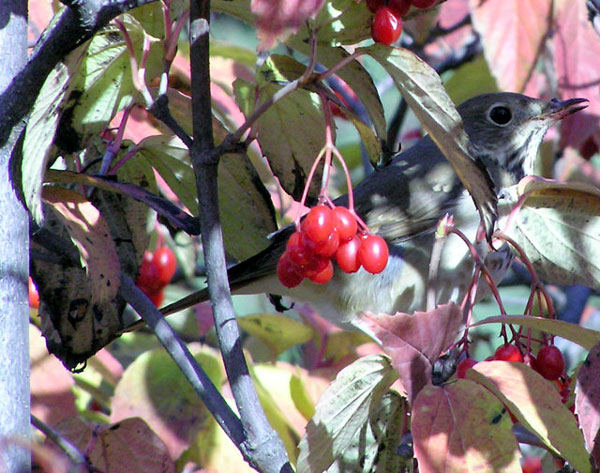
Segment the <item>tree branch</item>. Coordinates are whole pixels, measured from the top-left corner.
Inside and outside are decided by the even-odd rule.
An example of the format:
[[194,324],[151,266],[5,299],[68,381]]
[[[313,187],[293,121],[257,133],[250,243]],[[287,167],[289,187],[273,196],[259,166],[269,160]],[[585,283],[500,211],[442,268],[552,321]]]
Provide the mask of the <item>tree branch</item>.
[[292,471],[282,442],[269,424],[260,404],[250,376],[242,350],[239,328],[235,317],[227,275],[222,230],[219,214],[217,183],[218,156],[213,153],[214,147],[212,123],[209,63],[209,0],[191,0],[190,21],[190,47],[193,125],[194,130],[193,143],[190,154],[195,173],[200,212],[199,211],[203,247],[207,271],[208,288],[212,303],[216,330],[228,378],[247,438],[240,448],[250,454],[252,466],[262,472],[281,472]]

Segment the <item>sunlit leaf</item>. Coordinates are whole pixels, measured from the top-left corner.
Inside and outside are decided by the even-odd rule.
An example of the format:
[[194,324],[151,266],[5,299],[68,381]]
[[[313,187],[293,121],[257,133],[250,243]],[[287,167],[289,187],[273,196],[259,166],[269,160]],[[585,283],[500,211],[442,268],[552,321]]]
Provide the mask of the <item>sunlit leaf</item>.
[[317,405],[316,413],[307,426],[306,434],[300,442],[297,469],[298,473],[323,472],[354,442],[357,434],[367,421],[373,406],[377,404],[396,378],[396,374],[387,357],[376,355],[362,358],[340,371],[336,379],[323,394]]
[[[596,188],[579,184],[559,183],[527,178],[519,182],[518,195],[529,194],[514,217],[513,221],[504,232],[518,243],[532,263],[539,276],[547,282],[561,284],[581,284],[591,287],[600,288],[600,193]],[[503,206],[501,214],[506,215],[510,210],[509,206]]]
[[486,387],[502,401],[516,418],[528,429],[535,433],[546,446],[558,455],[568,461],[574,469],[582,473],[590,472],[590,465],[584,445],[583,435],[579,429],[575,417],[562,402],[558,392],[551,383],[525,364],[502,361],[489,361],[476,364],[472,369],[467,371],[467,377]]
[[526,82],[535,67],[542,44],[552,26],[551,14],[552,10],[552,0],[488,0],[484,2],[477,0],[470,1],[472,19],[475,28],[482,38],[485,57],[496,79],[501,90],[515,92],[523,92]]
[[495,473],[502,472],[521,473],[519,459],[520,455],[515,437],[512,433],[512,423],[507,411],[498,400],[483,387],[467,380],[458,380],[457,382],[440,387],[431,385],[425,387],[416,397],[413,408],[411,426],[414,442],[415,455],[419,463],[419,472],[424,473],[460,473],[470,471]]

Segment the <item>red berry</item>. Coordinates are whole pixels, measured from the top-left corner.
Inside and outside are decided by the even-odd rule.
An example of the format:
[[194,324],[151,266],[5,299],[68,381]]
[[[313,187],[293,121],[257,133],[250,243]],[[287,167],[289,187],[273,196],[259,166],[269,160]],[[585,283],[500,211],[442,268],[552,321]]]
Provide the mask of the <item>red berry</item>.
[[339,246],[340,241],[338,231],[334,228],[327,241],[320,243],[313,243],[310,239],[306,238],[304,241],[304,245],[315,255],[329,258],[333,256],[337,250]]
[[350,240],[356,235],[358,228],[356,217],[352,214],[348,208],[344,207],[335,207],[332,211],[332,216],[335,228],[337,229],[339,236],[340,242],[344,242]]
[[324,268],[313,275],[309,276],[309,279],[313,282],[319,284],[324,284],[328,282],[332,279],[334,270],[332,262],[328,259]]
[[517,346],[513,345],[502,345],[497,348],[494,355],[494,359],[504,361],[519,362],[523,362],[523,357],[520,351]]
[[472,358],[468,357],[460,361],[457,367],[456,374],[457,378],[462,379],[466,378],[466,374],[467,370],[471,368],[477,364],[478,362]]
[[314,259],[314,255],[310,249],[306,247],[305,243],[303,233],[297,231],[291,235],[286,245],[286,252],[293,263],[299,266],[307,266]]
[[542,462],[540,457],[526,457],[522,463],[522,473],[542,473],[543,469],[542,466]]
[[146,294],[156,307],[160,307],[162,305],[164,298],[164,291],[161,287],[157,292]]
[[374,41],[383,44],[389,45],[397,41],[401,34],[402,30],[402,21],[400,17],[396,16],[392,10],[389,7],[385,6],[378,9],[374,16],[371,26],[371,35]]
[[299,267],[290,260],[288,252],[284,252],[280,258],[278,262],[277,269],[277,274],[280,281],[285,287],[292,288],[298,286],[302,281],[304,277]]
[[362,266],[369,272],[373,274],[378,274],[386,267],[389,255],[389,251],[386,243],[384,239],[377,235],[368,235],[362,238],[361,245],[358,254],[358,258]]
[[163,247],[156,250],[154,254],[153,261],[159,270],[159,280],[164,285],[168,285],[173,277],[177,267],[177,261],[174,253],[169,247]]
[[376,13],[379,8],[385,5],[386,1],[384,0],[366,0],[366,3],[367,7],[372,13]]
[[142,289],[144,289],[146,294],[158,292],[163,286],[160,280],[160,271],[154,260],[154,254],[148,251],[145,251],[138,277],[135,284]]
[[412,5],[413,5],[418,8],[423,9],[427,9],[432,7],[436,2],[436,0],[411,0]]
[[544,345],[538,352],[537,357],[536,370],[545,378],[549,380],[556,380],[563,374],[565,367],[565,362],[560,349],[553,345]]
[[346,273],[354,273],[360,268],[361,264],[358,257],[359,249],[361,245],[361,240],[356,234],[352,239],[340,245],[336,253],[336,260],[339,267]]
[[393,12],[397,17],[403,17],[409,10],[411,6],[411,0],[388,0],[388,6]]
[[319,205],[312,208],[304,219],[301,226],[303,232],[309,239],[315,243],[323,243],[328,240],[334,228],[333,220],[331,214],[331,209],[328,207],[323,205]]
[[38,290],[30,275],[28,281],[28,291],[29,307],[31,308],[38,309],[40,304],[40,300]]

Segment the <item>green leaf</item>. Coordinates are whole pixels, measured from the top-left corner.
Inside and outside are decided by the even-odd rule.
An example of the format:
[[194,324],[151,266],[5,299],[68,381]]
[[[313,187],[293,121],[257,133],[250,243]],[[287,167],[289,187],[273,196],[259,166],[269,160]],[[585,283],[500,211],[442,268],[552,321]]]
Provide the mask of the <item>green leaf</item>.
[[305,435],[300,442],[297,469],[298,473],[323,472],[338,458],[342,456],[345,451],[355,440],[358,433],[368,420],[373,407],[378,404],[382,397],[397,378],[396,372],[392,369],[388,357],[381,355],[373,355],[362,358],[340,371],[336,379],[323,394],[317,405],[316,413],[307,426]]
[[86,44],[73,51],[51,71],[43,85],[33,107],[30,118],[25,131],[21,169],[22,186],[27,206],[35,221],[40,222],[43,218],[40,194],[45,171],[53,155],[51,151],[54,138],[62,112],[73,86],[72,78],[77,75],[86,53],[88,45]]
[[[258,141],[262,151],[283,188],[296,200],[300,199],[309,173],[315,159],[324,145],[324,134],[325,124],[320,101],[318,95],[304,90],[296,90],[272,106],[260,117],[255,126]],[[235,99],[242,110],[249,109],[242,104],[248,99],[248,83],[239,79],[234,82]],[[269,99],[283,87],[277,84],[269,83],[260,89],[261,103]],[[322,171],[317,170],[310,187],[312,196],[317,197],[320,187]]]
[[253,68],[256,64],[257,58],[256,51],[247,48],[223,41],[211,39],[210,44],[210,55],[231,59],[239,63]]
[[512,431],[512,423],[506,410],[500,402],[482,386],[467,380],[458,381],[441,387],[429,385],[419,392],[415,400],[412,413],[411,428],[414,441],[414,449],[421,473],[460,473],[473,471],[495,473],[503,472],[521,473],[518,445]]
[[[72,151],[82,148],[90,137],[102,131],[118,111],[129,105],[137,94],[133,85],[129,54],[121,34],[116,26],[111,25],[95,36],[90,42],[84,62],[77,77],[61,122],[60,145],[67,150]],[[161,74],[164,54],[162,41],[150,37],[150,48],[147,61],[145,78],[147,82]],[[130,15],[123,15],[121,18],[129,34],[139,63],[143,49],[144,31],[138,21]]]
[[251,335],[257,338],[270,347],[275,357],[292,347],[299,344],[305,343],[313,337],[314,333],[311,327],[303,323],[282,315],[276,314],[262,314],[258,315],[252,315],[238,318],[238,323],[240,327]]
[[[533,178],[525,178],[518,185],[518,197],[528,194],[521,208],[515,214],[511,224],[503,232],[516,241],[531,261],[538,275],[544,280],[550,283],[573,285],[580,284],[600,290],[600,191],[595,187],[580,184],[560,183]],[[500,206],[501,215],[507,216],[510,211],[508,204]]]
[[[474,60],[465,63],[457,69],[445,83],[446,88],[450,97],[454,103],[459,104],[470,98],[480,94],[498,92],[498,88],[495,80],[483,56],[479,56]],[[470,87],[464,87],[467,82]]]
[[551,383],[525,364],[502,361],[489,361],[476,364],[472,369],[467,371],[467,377],[475,381],[488,389],[500,399],[517,419],[528,429],[535,433],[545,445],[555,453],[569,462],[573,468],[581,473],[586,473],[591,471],[588,455],[585,449],[583,435],[579,429],[575,417],[562,402],[558,392]]
[[600,332],[581,327],[574,324],[558,320],[531,316],[512,315],[506,316],[496,316],[487,318],[471,325],[470,327],[475,327],[481,325],[501,323],[517,324],[529,328],[540,330],[546,333],[559,336],[575,343],[589,350],[597,343],[600,342]]

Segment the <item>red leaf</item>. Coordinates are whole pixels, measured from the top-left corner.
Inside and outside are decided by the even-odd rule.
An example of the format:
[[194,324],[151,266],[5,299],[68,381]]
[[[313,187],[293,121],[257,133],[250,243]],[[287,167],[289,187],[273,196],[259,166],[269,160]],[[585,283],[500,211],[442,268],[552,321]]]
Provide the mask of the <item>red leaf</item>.
[[470,0],[473,23],[476,29],[482,38],[484,47],[484,54],[492,72],[496,79],[500,90],[518,92],[522,91],[535,65],[542,42],[548,32],[550,26],[551,0],[488,0],[484,2],[477,0]]
[[306,20],[315,16],[324,4],[324,0],[252,0],[251,6],[251,10],[257,18],[258,36],[260,40],[259,50],[269,49],[275,46],[277,42],[294,33],[303,25]]
[[459,379],[458,382],[441,387],[427,386],[417,395],[414,404],[411,426],[414,442],[414,449],[421,473],[447,473],[471,471],[484,472],[509,472],[520,473],[519,454],[516,440],[511,430],[512,426],[508,413],[499,401],[483,387],[473,382]]
[[399,374],[402,382],[407,391],[408,398],[412,401],[419,391],[426,385],[430,383],[433,363],[439,356],[454,340],[462,320],[460,309],[453,302],[439,307],[429,312],[417,312],[413,315],[399,313],[394,315],[378,314],[367,314],[364,319],[374,334],[382,343],[384,351],[391,357],[393,366]]
[[599,439],[600,427],[600,378],[597,376],[600,369],[600,343],[591,349],[586,359],[582,365],[578,373],[575,391],[575,411],[578,416],[580,427],[583,433],[587,449],[591,453],[597,464],[600,464],[600,443]]
[[556,19],[556,33],[554,37],[555,51],[555,65],[561,99],[580,97],[590,99],[589,106],[583,113],[578,113],[565,119],[562,124],[562,132],[561,145],[577,147],[583,144],[590,135],[595,135],[596,142],[600,142],[600,92],[599,88],[600,80],[600,70],[598,58],[600,57],[600,38],[595,32],[587,17],[587,11],[585,1],[565,1]]

